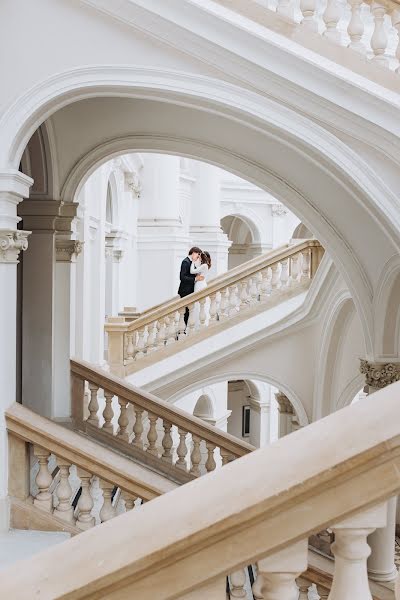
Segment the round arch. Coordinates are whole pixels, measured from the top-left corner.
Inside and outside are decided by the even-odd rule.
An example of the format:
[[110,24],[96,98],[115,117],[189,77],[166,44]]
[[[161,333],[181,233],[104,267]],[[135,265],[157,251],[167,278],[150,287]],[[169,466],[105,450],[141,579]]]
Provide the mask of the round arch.
[[377,357],[383,360],[393,359],[398,360],[400,352],[400,311],[399,307],[400,289],[400,260],[398,255],[394,255],[386,264],[379,284],[374,303],[375,325],[376,329],[375,333],[376,347],[375,351]]
[[[45,119],[58,110],[79,100],[97,97],[140,98],[162,101],[164,106],[189,109],[207,115],[208,127],[192,118],[193,125],[202,128],[203,136],[191,136],[186,152],[174,152],[207,161],[202,152],[193,150],[193,146],[207,148],[208,161],[249,180],[281,200],[313,230],[333,257],[352,291],[363,326],[368,354],[373,355],[373,319],[371,303],[373,292],[374,264],[364,255],[368,250],[364,241],[380,232],[381,256],[398,247],[399,214],[395,210],[395,197],[357,154],[328,131],[299,114],[254,92],[207,77],[149,68],[108,66],[79,68],[59,74],[41,82],[19,98],[4,115],[0,123],[3,133],[0,149],[0,164],[7,168],[18,168],[20,158],[30,136]],[[229,136],[222,136],[224,147],[204,142],[204,135],[214,139],[213,117],[229,121],[230,131]],[[347,216],[349,206],[363,233],[363,239],[352,239]],[[300,168],[302,160],[312,164],[313,172]],[[230,147],[232,140],[240,141],[240,151]],[[322,183],[327,193],[322,197],[316,193]],[[184,141],[185,136],[178,132],[174,142]],[[263,147],[262,157],[253,154]],[[292,171],[288,174],[283,171],[290,166]],[[174,153],[169,143],[168,153]],[[175,119],[174,126],[181,123]],[[243,138],[243,131],[249,134]]]
[[246,224],[251,234],[252,238],[252,243],[261,244],[263,240],[263,236],[259,224],[259,218],[254,211],[247,207],[243,207],[242,209],[238,210],[230,210],[226,209],[221,211],[221,221],[228,217],[238,218]]
[[[272,376],[258,373],[244,372],[239,372],[232,373],[226,372],[226,373],[213,377],[203,379],[192,384],[182,389],[166,400],[173,404],[188,394],[209,385],[226,381],[241,380],[248,382],[260,381],[271,385],[277,388],[285,394],[292,404],[295,411],[298,417],[300,426],[308,425],[310,421],[305,410],[302,402],[296,393],[288,386],[278,381]],[[250,388],[255,392],[254,388]]]

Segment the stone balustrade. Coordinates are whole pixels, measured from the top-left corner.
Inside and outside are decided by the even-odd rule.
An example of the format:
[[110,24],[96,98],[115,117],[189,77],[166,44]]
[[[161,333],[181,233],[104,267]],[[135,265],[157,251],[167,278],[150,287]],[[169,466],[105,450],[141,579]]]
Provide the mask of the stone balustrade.
[[400,75],[400,2],[396,0],[346,0],[299,0],[255,0],[261,6],[253,8],[250,3],[240,0],[216,0],[225,7],[238,12],[262,24],[262,10],[272,11],[312,35],[320,37],[335,45],[346,47],[351,51],[358,53],[373,63],[384,69],[390,69]]
[[174,406],[130,384],[83,361],[71,360],[72,396],[72,416],[76,427],[82,429],[98,440],[133,457],[167,475],[180,483],[184,483],[244,455],[252,451],[254,447],[225,432],[218,429]]
[[[373,397],[341,410],[268,446],[230,463],[210,476],[199,478],[136,509],[121,515],[76,540],[69,540],[25,562],[23,570],[17,564],[2,572],[1,589],[4,596],[19,600],[26,598],[26,589],[34,597],[52,600],[72,598],[122,600],[130,598],[174,600],[226,600],[226,578],[228,574],[232,597],[242,597],[247,580],[245,565],[254,565],[253,597],[265,600],[311,600],[310,583],[316,583],[319,597],[331,600],[372,600],[367,571],[367,559],[370,553],[368,538],[374,529],[385,527],[388,500],[400,491],[400,429],[397,417],[400,386],[399,382],[376,392]],[[335,558],[331,582],[314,579],[308,568],[308,535],[328,527],[336,537],[331,549]],[[46,495],[50,479],[45,470],[45,476],[39,479],[41,490]],[[325,441],[319,453],[315,453],[315,444],[321,439]],[[17,430],[19,413],[15,411],[12,428]],[[48,504],[49,498],[45,495],[42,502]]]
[[105,448],[36,414],[16,403],[7,411],[6,419],[9,436],[9,482],[11,501],[11,520],[13,526],[23,528],[28,521],[31,528],[64,529],[74,534],[84,531],[113,518],[118,514],[131,510],[156,497],[175,488],[175,485]]
[[[178,346],[189,337],[199,335],[204,331],[215,327],[219,324],[244,313],[251,315],[251,311],[257,310],[257,306],[273,304],[307,288],[317,269],[324,251],[318,240],[306,240],[297,244],[287,245],[267,253],[243,264],[211,280],[207,288],[183,298],[176,298],[143,312],[139,318],[128,323],[122,318],[111,318],[104,327],[108,335],[108,362],[113,373],[122,376],[128,374],[130,364],[171,345]],[[185,324],[185,314],[188,309],[189,315],[187,326]]]

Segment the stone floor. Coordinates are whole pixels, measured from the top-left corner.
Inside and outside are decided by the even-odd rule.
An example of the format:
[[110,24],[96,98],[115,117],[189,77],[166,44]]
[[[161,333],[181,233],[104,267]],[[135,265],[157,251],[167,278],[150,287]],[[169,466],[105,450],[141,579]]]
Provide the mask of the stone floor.
[[28,531],[22,530],[10,530],[8,533],[0,534],[0,570],[19,560],[31,557],[38,552],[69,539],[70,533],[60,532]]

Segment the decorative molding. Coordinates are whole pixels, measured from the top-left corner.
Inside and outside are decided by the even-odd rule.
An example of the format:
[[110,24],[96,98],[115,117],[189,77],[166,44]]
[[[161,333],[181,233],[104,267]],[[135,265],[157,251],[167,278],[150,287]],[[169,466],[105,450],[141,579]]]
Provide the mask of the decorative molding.
[[141,181],[137,172],[135,171],[125,172],[125,184],[127,189],[132,192],[133,196],[138,199],[140,198],[142,190],[142,186]]
[[56,239],[56,262],[75,262],[77,256],[81,253],[83,246],[83,242],[75,240]]
[[381,389],[395,382],[400,380],[400,363],[373,363],[364,359],[360,359],[360,371],[365,377],[365,384],[376,389]]
[[271,204],[271,209],[272,215],[278,217],[282,217],[288,214],[288,210],[283,204],[279,203],[273,203],[275,204]]
[[28,241],[27,237],[30,235],[31,231],[13,230],[0,230],[0,263],[18,263],[18,257],[20,252],[26,250],[28,247]]
[[281,392],[279,392],[274,395],[278,404],[278,409],[280,414],[284,413],[285,414],[294,414],[294,412],[292,404],[285,394]]

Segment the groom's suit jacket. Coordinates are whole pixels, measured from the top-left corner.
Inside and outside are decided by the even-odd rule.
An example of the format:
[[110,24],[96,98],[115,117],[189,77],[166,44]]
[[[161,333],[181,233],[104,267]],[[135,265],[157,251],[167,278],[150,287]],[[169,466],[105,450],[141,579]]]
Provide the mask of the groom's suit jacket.
[[194,292],[195,280],[196,275],[190,273],[190,270],[192,262],[188,256],[181,262],[180,279],[180,285],[178,291],[179,297],[184,297]]

